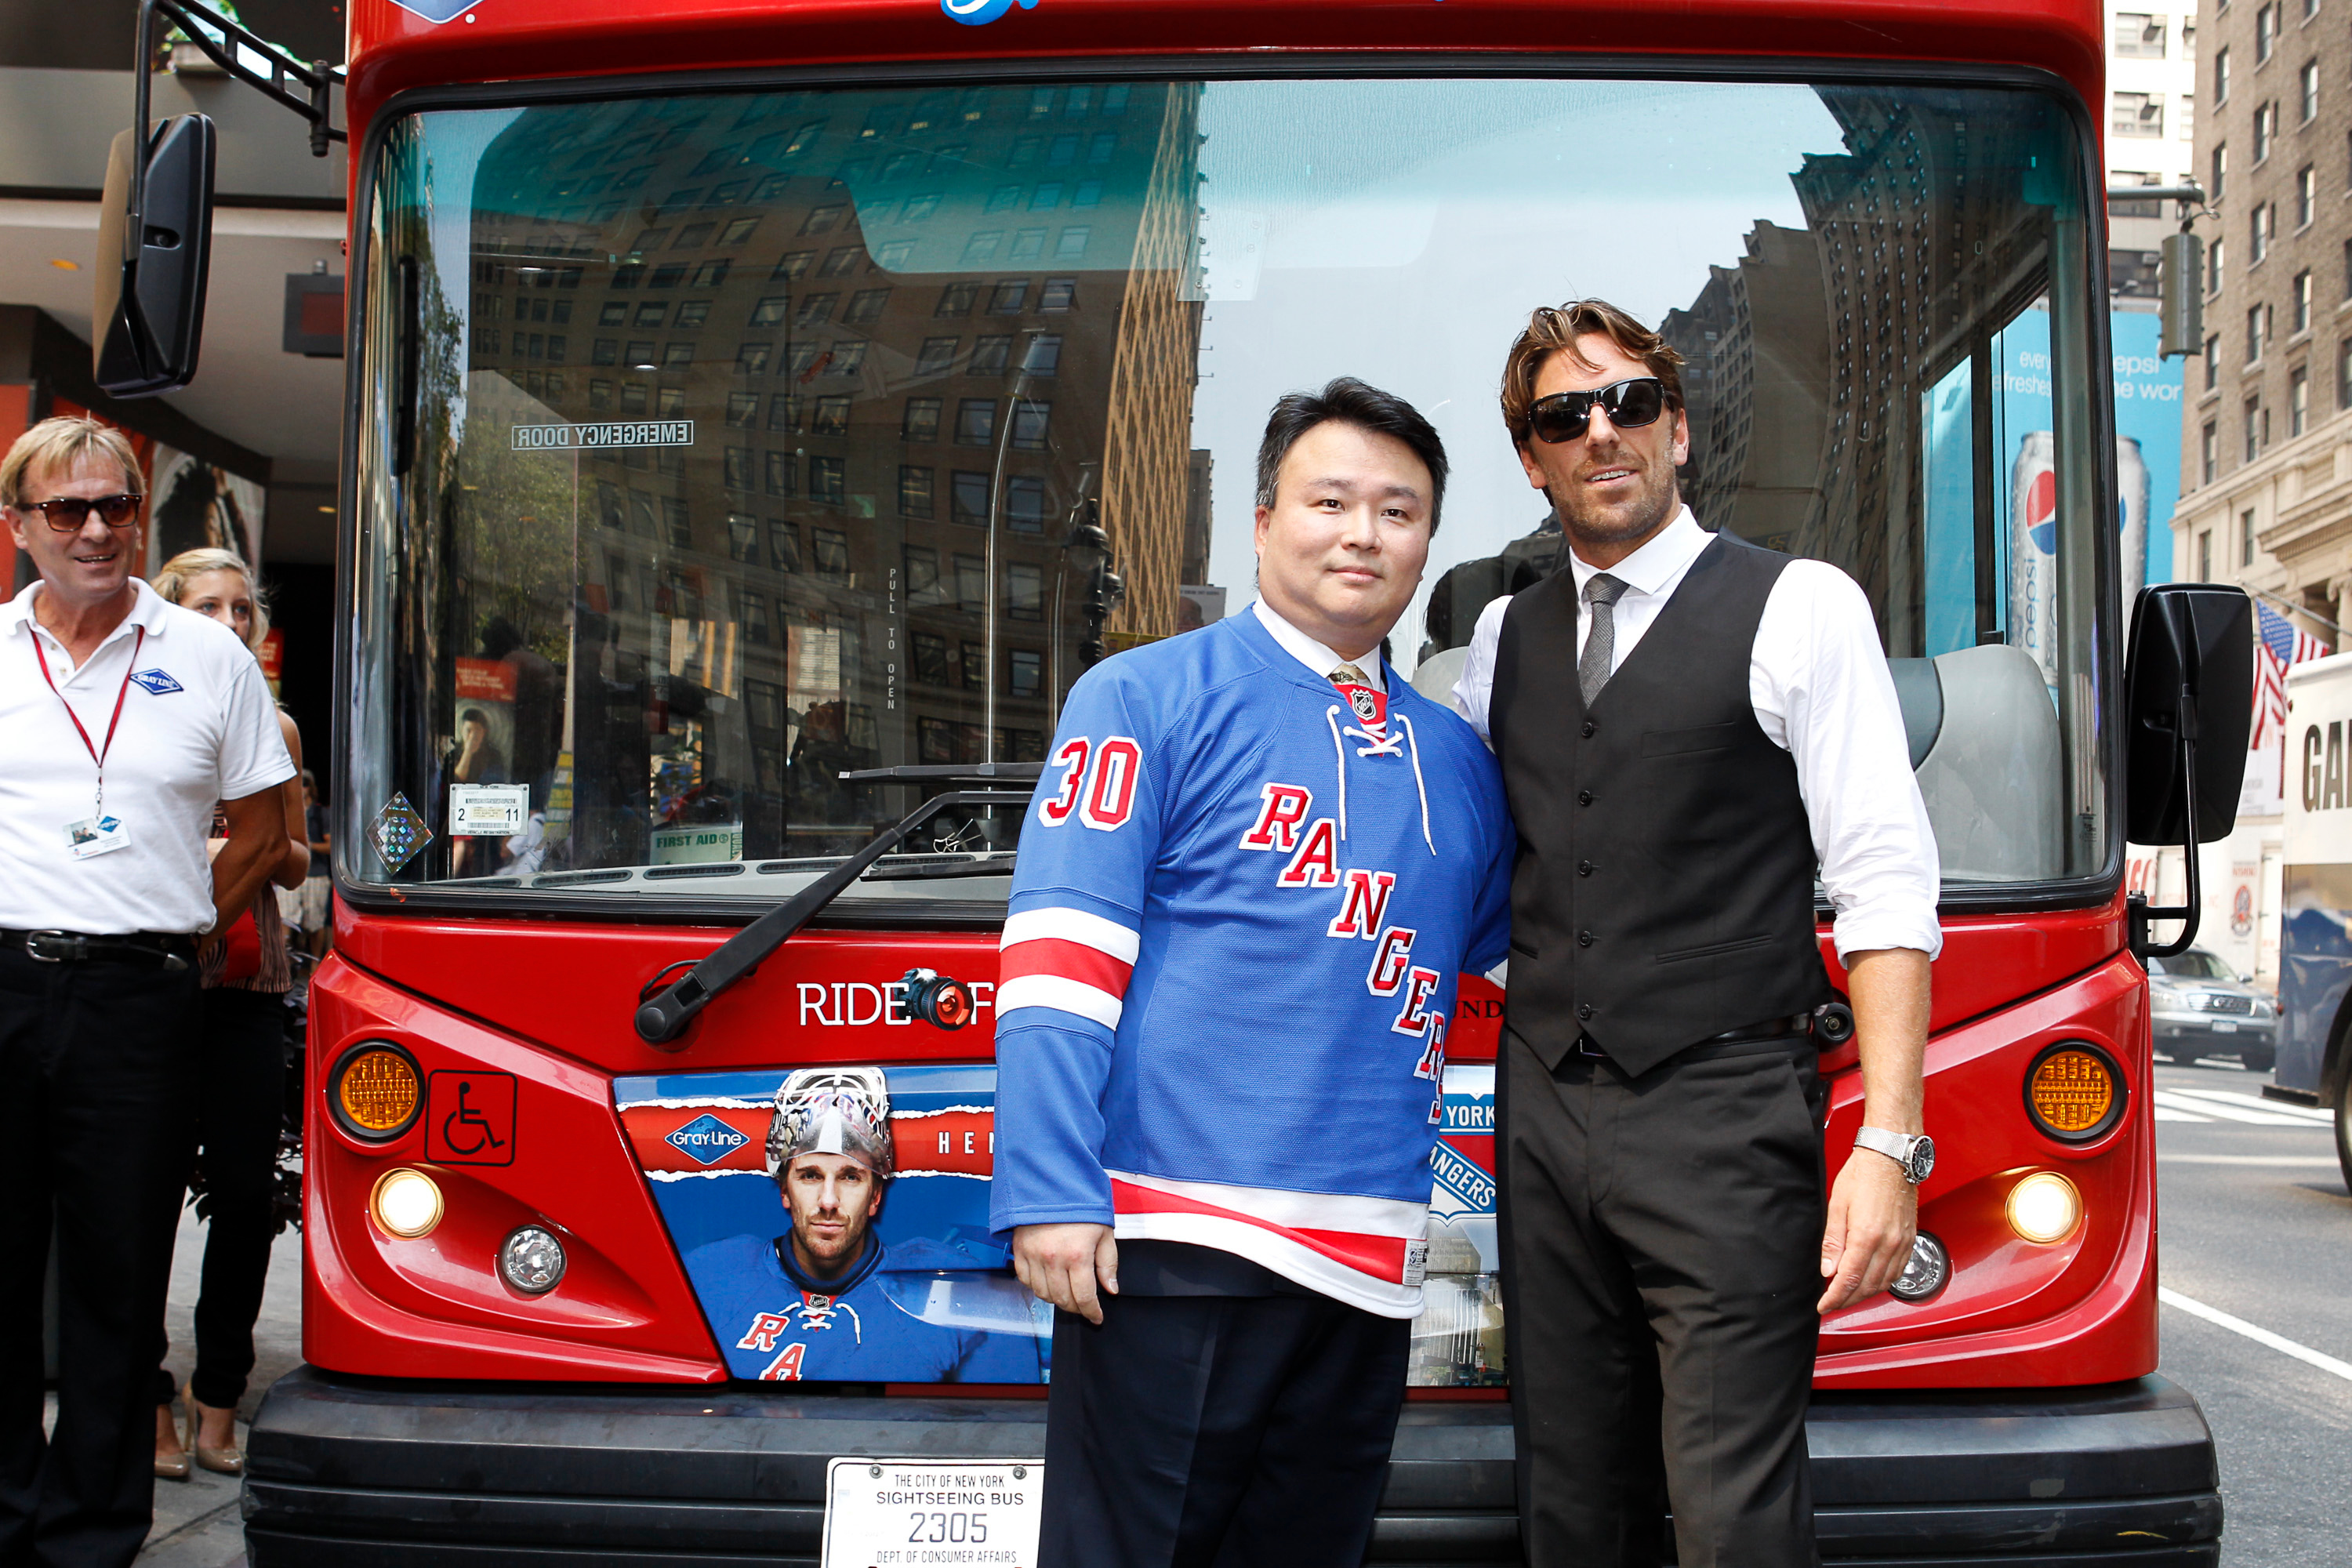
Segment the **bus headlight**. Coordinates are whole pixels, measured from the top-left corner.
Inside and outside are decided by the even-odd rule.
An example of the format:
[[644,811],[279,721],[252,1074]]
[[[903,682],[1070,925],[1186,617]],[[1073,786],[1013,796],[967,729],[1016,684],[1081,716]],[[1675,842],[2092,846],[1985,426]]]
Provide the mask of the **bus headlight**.
[[367,1142],[386,1142],[400,1137],[415,1124],[423,1103],[421,1072],[410,1053],[388,1041],[373,1040],[356,1043],[340,1057],[329,1077],[329,1106],[338,1124],[351,1136]]
[[2126,1105],[2121,1073],[2104,1050],[2083,1041],[2064,1041],[2050,1047],[2036,1056],[2026,1076],[2025,1099],[2031,1118],[2041,1131],[2063,1143],[2086,1143],[2104,1136],[2118,1123]]
[[388,1234],[406,1240],[427,1237],[439,1224],[444,1211],[443,1198],[437,1184],[425,1173],[403,1166],[385,1173],[375,1184],[368,1205],[376,1224]]
[[1909,1258],[1900,1275],[1887,1288],[1890,1293],[1904,1301],[1916,1303],[1930,1299],[1943,1288],[1951,1275],[1949,1252],[1937,1237],[1922,1230],[1916,1234]]
[[509,1285],[520,1292],[530,1295],[544,1294],[562,1280],[568,1262],[561,1239],[545,1227],[528,1224],[516,1229],[508,1237],[498,1253],[500,1274]]
[[2015,1234],[2031,1242],[2046,1245],[2062,1241],[2074,1233],[2082,1216],[2082,1199],[2072,1181],[2053,1172],[2036,1172],[2021,1180],[2011,1191],[2006,1205],[2007,1220]]

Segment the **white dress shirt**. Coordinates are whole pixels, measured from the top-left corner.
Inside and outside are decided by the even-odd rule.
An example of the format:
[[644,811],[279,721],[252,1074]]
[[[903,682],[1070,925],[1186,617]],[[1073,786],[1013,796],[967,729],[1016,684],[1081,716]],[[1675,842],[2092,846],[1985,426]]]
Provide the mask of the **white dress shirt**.
[[[1868,601],[1857,583],[1830,563],[1797,558],[1783,570],[1769,593],[1752,646],[1749,671],[1750,703],[1767,738],[1793,755],[1824,889],[1834,911],[1833,938],[1840,957],[1893,946],[1939,953],[1939,864],[1933,832],[1912,770],[1899,703]],[[1608,572],[1627,585],[1613,607],[1613,673],[1633,652],[1711,539],[1685,507],[1664,530]],[[1454,695],[1454,709],[1486,738],[1497,638],[1509,597],[1496,599],[1481,613]],[[1570,551],[1569,561],[1578,592],[1577,647],[1580,657],[1592,620],[1583,590],[1599,571]]]
[[[0,606],[0,930],[58,929],[97,935],[205,931],[215,919],[212,874],[206,846],[215,805],[280,785],[296,775],[267,684],[256,657],[228,627],[163,600],[144,582],[132,579],[136,603],[123,621],[79,666],[33,615],[38,582]],[[99,771],[90,750],[104,751],[104,814],[121,819],[128,839],[120,848],[87,859],[73,857],[66,826],[96,816]]]
[[1311,669],[1318,679],[1328,680],[1334,670],[1343,664],[1352,665],[1364,673],[1366,685],[1385,696],[1383,664],[1377,646],[1360,659],[1348,659],[1307,636],[1269,607],[1261,597],[1251,605],[1262,625],[1281,647]]

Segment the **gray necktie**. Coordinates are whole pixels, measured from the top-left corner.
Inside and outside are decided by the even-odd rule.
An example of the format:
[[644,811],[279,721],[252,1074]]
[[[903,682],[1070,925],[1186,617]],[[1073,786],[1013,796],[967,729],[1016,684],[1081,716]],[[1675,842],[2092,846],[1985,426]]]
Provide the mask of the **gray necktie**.
[[1579,680],[1584,704],[1589,708],[1610,679],[1613,666],[1614,638],[1612,606],[1624,591],[1627,584],[1607,573],[1594,574],[1583,592],[1592,621],[1579,664]]

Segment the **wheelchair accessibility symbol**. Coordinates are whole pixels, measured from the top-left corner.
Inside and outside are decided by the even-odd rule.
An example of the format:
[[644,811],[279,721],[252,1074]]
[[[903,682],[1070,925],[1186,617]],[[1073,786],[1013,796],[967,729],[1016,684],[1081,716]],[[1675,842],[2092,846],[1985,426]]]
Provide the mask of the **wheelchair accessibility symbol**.
[[426,1158],[459,1164],[508,1165],[514,1159],[516,1079],[511,1074],[489,1071],[436,1071],[429,1075],[426,1122]]

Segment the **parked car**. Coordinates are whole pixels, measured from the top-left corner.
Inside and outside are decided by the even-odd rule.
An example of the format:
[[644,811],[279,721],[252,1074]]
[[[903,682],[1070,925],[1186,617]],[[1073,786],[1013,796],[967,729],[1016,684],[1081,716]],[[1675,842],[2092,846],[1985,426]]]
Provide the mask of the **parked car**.
[[2217,954],[2195,947],[2171,957],[2147,959],[2155,1053],[2187,1066],[2209,1055],[2234,1055],[2249,1071],[2265,1072],[2273,1067],[2276,1045],[2276,1008],[2273,999],[2252,988],[2247,976],[2236,973]]

